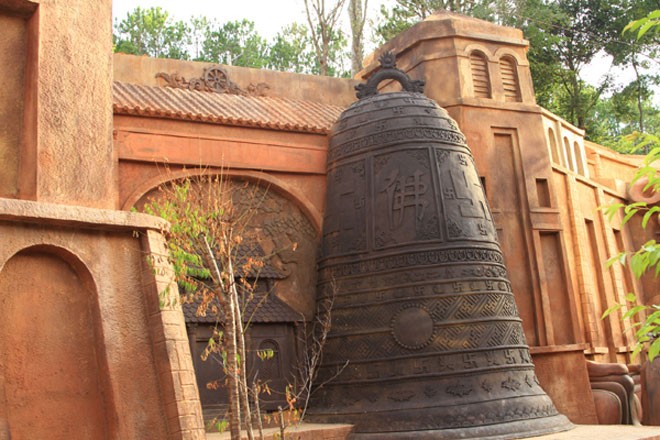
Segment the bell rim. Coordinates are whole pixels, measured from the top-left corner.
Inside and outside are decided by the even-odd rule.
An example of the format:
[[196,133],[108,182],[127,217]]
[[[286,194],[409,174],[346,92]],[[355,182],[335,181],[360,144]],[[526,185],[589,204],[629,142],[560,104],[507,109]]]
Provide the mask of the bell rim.
[[348,440],[459,440],[479,439],[484,440],[506,440],[521,439],[558,433],[572,430],[576,427],[567,417],[561,414],[543,418],[512,421],[497,424],[458,428],[406,431],[378,432],[353,432],[348,436]]

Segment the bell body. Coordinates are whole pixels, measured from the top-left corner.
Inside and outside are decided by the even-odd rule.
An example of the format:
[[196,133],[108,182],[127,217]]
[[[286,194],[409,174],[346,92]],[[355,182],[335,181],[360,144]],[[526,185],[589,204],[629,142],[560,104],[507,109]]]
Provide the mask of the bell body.
[[404,91],[363,98],[345,111],[333,129],[329,150],[327,203],[320,263],[318,303],[333,302],[331,331],[328,336],[317,384],[324,384],[312,397],[310,415],[313,421],[354,423],[354,438],[387,439],[519,438],[570,429],[573,425],[557,411],[536,378],[504,263],[491,213],[472,156],[457,125],[442,108],[421,94]]

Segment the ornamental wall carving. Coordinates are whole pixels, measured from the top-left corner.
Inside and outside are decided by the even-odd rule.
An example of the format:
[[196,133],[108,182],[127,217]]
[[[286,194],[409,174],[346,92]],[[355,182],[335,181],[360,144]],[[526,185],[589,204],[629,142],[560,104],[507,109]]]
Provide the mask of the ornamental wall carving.
[[228,73],[224,68],[218,65],[214,65],[205,69],[200,77],[188,79],[177,73],[172,73],[160,72],[156,74],[156,78],[162,78],[165,82],[164,87],[179,88],[197,91],[221,93],[231,94],[245,96],[266,96],[266,92],[270,87],[265,83],[249,84],[247,89],[243,89],[237,84],[230,80]]

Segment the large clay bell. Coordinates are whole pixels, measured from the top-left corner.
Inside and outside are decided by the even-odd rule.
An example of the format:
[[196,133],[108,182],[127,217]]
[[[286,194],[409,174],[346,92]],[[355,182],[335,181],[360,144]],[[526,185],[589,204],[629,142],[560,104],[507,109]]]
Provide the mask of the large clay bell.
[[[393,55],[381,57],[382,69],[357,90],[360,99],[344,112],[333,129],[328,156],[328,182],[318,302],[333,301],[332,322],[317,383],[324,384],[312,397],[310,413],[312,421],[354,424],[354,439],[407,439],[520,438],[571,429],[571,423],[558,412],[537,381],[489,208],[472,156],[462,133],[444,109],[421,94],[423,83],[411,80],[395,66]],[[377,93],[378,83],[389,78],[401,82],[404,91],[384,94]]]

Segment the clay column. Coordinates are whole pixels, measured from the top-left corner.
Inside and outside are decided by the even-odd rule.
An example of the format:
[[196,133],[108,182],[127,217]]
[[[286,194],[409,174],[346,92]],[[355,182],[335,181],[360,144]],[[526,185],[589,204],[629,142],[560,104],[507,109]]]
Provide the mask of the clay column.
[[109,209],[116,208],[115,183],[116,163],[112,150],[112,51],[111,0],[75,0],[33,1],[21,0],[38,7],[28,20],[28,30],[23,137],[20,162],[19,197],[38,201]]

